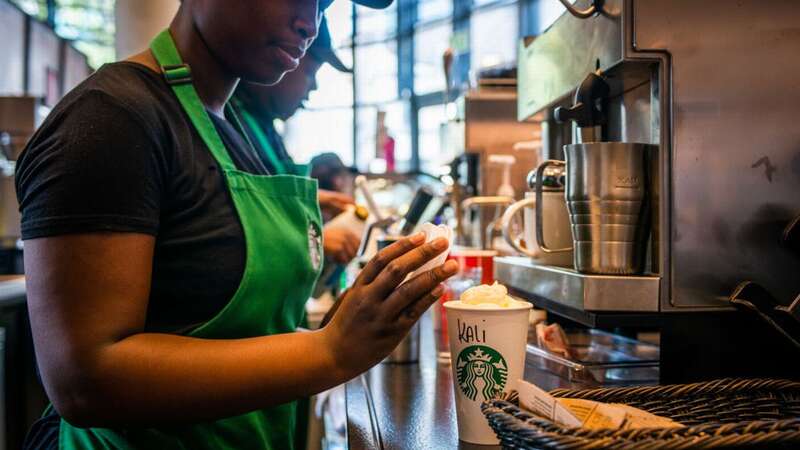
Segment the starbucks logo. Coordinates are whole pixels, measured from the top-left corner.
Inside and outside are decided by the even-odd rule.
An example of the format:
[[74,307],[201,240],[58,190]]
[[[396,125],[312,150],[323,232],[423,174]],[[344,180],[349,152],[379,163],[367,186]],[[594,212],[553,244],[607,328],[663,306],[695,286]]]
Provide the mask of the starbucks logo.
[[311,263],[314,270],[319,270],[322,263],[322,253],[321,249],[322,245],[319,231],[313,222],[308,225],[308,244]]
[[459,386],[463,394],[472,401],[479,400],[485,401],[491,399],[497,393],[503,390],[507,381],[508,367],[502,355],[490,347],[479,345],[465,347],[460,353],[457,360],[457,375]]

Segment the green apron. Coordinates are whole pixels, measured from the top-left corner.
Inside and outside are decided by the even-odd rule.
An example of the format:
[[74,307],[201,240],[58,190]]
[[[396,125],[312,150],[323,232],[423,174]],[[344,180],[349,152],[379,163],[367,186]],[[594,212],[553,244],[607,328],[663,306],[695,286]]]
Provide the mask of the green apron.
[[[189,67],[183,64],[169,32],[165,31],[152,42],[151,49],[185,111],[224,173],[228,188],[243,228],[246,245],[246,263],[243,276],[235,295],[217,316],[190,332],[189,336],[208,339],[235,339],[294,332],[304,315],[304,306],[318,277],[321,264],[321,220],[317,197],[316,180],[288,175],[272,176],[254,175],[237,170],[193,86]],[[85,449],[253,449],[290,450],[295,448],[296,402],[281,405],[210,423],[162,428],[116,430],[108,429],[79,429],[62,420],[60,435],[60,449]]]
[[277,174],[287,174],[308,177],[312,168],[307,164],[298,164],[279,158],[268,138],[266,133],[258,119],[251,113],[247,109],[242,101],[234,97],[231,102],[232,107],[243,119],[244,123],[251,131],[259,147],[265,154],[277,172]]

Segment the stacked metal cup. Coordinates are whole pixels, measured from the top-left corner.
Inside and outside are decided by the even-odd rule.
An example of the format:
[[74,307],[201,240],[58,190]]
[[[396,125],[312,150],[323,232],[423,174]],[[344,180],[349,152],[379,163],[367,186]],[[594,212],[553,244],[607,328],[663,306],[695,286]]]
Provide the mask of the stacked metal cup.
[[607,142],[565,145],[567,176],[566,198],[573,232],[575,269],[582,273],[622,275],[640,275],[644,269],[647,241],[650,229],[650,217],[648,162],[650,153],[655,151],[656,146],[637,143]]

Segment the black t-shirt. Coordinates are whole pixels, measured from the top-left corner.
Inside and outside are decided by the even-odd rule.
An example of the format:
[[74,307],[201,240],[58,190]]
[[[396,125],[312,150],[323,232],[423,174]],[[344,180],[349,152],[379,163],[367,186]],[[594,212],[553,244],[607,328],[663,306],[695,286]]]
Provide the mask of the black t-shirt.
[[[104,66],[62,100],[33,137],[17,163],[17,193],[22,215],[22,238],[30,239],[74,233],[109,232],[129,232],[150,234],[156,237],[151,290],[147,314],[146,331],[181,332],[209,320],[227,304],[239,285],[245,265],[245,245],[243,231],[228,191],[223,173],[161,75],[135,63],[122,62]],[[269,174],[265,161],[230,123],[210,114],[237,168],[250,173]]]

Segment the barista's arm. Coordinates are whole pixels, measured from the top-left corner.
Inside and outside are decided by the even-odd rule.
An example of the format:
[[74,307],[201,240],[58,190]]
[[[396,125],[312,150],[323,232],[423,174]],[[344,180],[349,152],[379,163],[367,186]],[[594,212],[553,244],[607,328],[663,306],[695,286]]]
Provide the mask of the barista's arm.
[[100,427],[167,425],[218,419],[281,403],[324,390],[348,380],[386,356],[440,292],[437,285],[455,271],[453,267],[421,275],[397,288],[407,274],[442,251],[431,244],[421,245],[425,236],[408,239],[388,248],[367,266],[369,278],[361,277],[343,300],[340,314],[323,330],[236,340],[213,340],[143,332],[150,288],[154,242],[153,236],[129,233],[91,233],[26,240],[26,265],[29,308],[38,361],[47,392],[59,413],[74,425]]
[[324,190],[320,189],[318,193],[318,199],[322,210],[332,216],[344,211],[348,205],[354,204],[355,200],[349,195],[334,191]]

